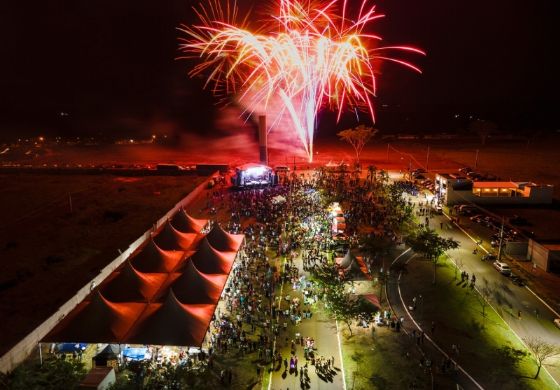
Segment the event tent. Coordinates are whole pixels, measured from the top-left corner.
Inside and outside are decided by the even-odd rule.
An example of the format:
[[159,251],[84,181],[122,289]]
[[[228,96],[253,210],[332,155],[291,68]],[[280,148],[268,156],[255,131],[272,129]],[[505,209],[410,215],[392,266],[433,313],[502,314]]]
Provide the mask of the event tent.
[[220,274],[204,274],[197,269],[193,261],[188,261],[184,270],[175,280],[171,287],[177,298],[181,303],[188,304],[202,303],[215,304],[218,302],[224,285],[228,275]]
[[120,270],[120,272],[114,272],[107,280],[100,289],[104,296],[110,301],[115,302],[148,301],[152,300],[163,284],[168,278],[168,274],[164,273],[142,273],[136,270],[128,259]]
[[175,229],[168,220],[154,237],[154,241],[157,245],[159,247],[164,250],[189,250],[195,246],[196,242],[200,235],[195,233],[183,233]]
[[337,263],[339,267],[345,269],[349,267],[354,261],[355,257],[352,255],[350,250],[348,250],[346,254],[342,259],[338,258],[337,259]]
[[195,233],[197,234],[201,232],[203,228],[208,224],[208,220],[202,219],[196,219],[190,216],[185,210],[181,208],[171,219],[171,225],[178,231],[184,233]]
[[103,343],[113,343],[124,339],[125,335],[130,329],[135,321],[146,307],[146,303],[133,302],[121,303],[113,303],[104,298],[100,292],[96,291],[90,297],[90,299],[82,302],[61,322],[45,337],[44,341],[51,342],[65,341],[70,342]]
[[187,255],[193,252],[187,252],[174,250],[168,251],[162,249],[158,247],[151,237],[144,246],[138,251],[133,254],[131,262],[136,270],[147,273],[158,273],[162,272],[167,273],[172,272],[181,266]]
[[135,344],[176,345],[187,346],[201,346],[216,306],[212,304],[182,304],[176,297],[172,289],[170,289],[164,302],[149,304],[134,328],[126,338],[126,343]]
[[219,251],[226,251],[237,252],[242,244],[244,237],[243,235],[236,235],[225,232],[216,222],[206,237],[211,246]]
[[191,261],[193,261],[196,268],[202,272],[209,274],[229,274],[230,271],[236,256],[236,252],[221,252],[214,248],[205,237],[200,242],[196,252],[191,257]]
[[350,274],[363,274],[366,278],[370,279],[371,277],[364,262],[362,257],[356,257],[348,250],[346,254],[343,258],[336,258],[335,261],[339,268],[345,275]]
[[129,344],[146,344],[200,347],[210,323],[243,239],[243,235],[233,235],[224,231],[217,225],[213,238],[218,244],[229,243],[231,249],[234,243],[236,250],[222,251],[215,249],[203,234],[187,234],[178,232],[167,222],[155,239],[164,234],[180,242],[185,234],[191,241],[190,252],[161,249],[152,238],[111,274],[64,318],[55,327],[42,341],[49,342],[75,342]]

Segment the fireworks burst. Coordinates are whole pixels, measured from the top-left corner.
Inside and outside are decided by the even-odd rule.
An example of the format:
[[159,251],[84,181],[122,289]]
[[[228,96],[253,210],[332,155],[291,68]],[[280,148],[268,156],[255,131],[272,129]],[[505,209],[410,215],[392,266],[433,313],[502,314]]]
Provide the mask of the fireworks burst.
[[214,93],[236,94],[240,101],[244,101],[249,114],[261,107],[267,112],[271,103],[279,100],[281,104],[276,121],[285,114],[289,117],[307,155],[311,162],[313,157],[313,139],[316,117],[320,109],[325,106],[338,112],[338,120],[344,110],[352,109],[366,110],[375,120],[372,99],[376,94],[376,78],[373,63],[375,59],[395,62],[418,72],[422,71],[409,62],[383,54],[389,51],[405,51],[424,54],[421,50],[406,46],[378,46],[380,37],[366,31],[368,26],[375,20],[385,16],[375,12],[375,7],[364,0],[355,14],[350,15],[346,0],[332,0],[322,4],[311,0],[280,0],[278,13],[263,22],[257,31],[251,31],[246,17],[241,21],[236,3],[223,6],[216,0],[206,6],[202,4],[195,10],[201,23],[190,27],[183,25],[178,29],[188,35],[181,39],[180,48],[188,57],[198,57],[204,60],[190,71],[191,76],[209,71],[207,84],[213,84]]

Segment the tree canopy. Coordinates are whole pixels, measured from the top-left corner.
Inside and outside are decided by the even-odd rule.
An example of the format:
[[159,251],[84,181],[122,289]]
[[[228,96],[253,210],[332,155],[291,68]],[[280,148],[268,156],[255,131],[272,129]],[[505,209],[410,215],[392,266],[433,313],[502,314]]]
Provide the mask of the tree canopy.
[[435,285],[436,279],[436,269],[439,258],[448,250],[459,248],[459,242],[451,238],[445,238],[438,235],[435,230],[433,230],[428,227],[422,227],[407,237],[405,239],[406,244],[410,246],[415,252],[423,255],[427,259],[431,260],[434,265],[434,275],[433,282]]
[[359,161],[360,155],[364,147],[370,139],[374,137],[378,130],[371,127],[367,127],[364,125],[360,125],[352,129],[343,130],[337,133],[341,140],[349,143],[354,149],[356,156],[357,163]]

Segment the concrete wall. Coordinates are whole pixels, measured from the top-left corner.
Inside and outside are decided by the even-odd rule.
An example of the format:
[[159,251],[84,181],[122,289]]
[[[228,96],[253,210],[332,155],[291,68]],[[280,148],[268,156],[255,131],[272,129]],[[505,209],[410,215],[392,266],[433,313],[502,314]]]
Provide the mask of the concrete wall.
[[528,245],[527,260],[531,261],[535,264],[540,268],[548,272],[548,265],[549,251],[545,247],[541,245],[537,242],[530,238]]
[[527,255],[528,247],[528,242],[524,241],[526,242],[507,242],[505,248],[505,254],[509,255],[518,256],[525,256]]
[[[30,355],[37,345],[68,313],[84,300],[91,290],[92,285],[98,286],[136,250],[149,238],[153,230],[151,228],[136,240],[120,255],[99,272],[100,273],[84,286],[69,300],[65,303],[51,316],[23,339],[4,355],[0,359],[0,372],[6,373],[11,371],[20,363]],[[208,187],[208,183],[214,175],[212,175],[192,191],[161,218],[155,224],[156,229],[162,225],[182,207],[185,207],[196,199],[201,192]]]

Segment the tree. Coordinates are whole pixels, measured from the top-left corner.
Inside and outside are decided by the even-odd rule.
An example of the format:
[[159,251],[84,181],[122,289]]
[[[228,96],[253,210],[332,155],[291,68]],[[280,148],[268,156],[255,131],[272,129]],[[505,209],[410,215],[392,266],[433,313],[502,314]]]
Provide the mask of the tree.
[[434,285],[436,282],[436,270],[439,259],[447,250],[459,248],[459,242],[451,238],[445,238],[441,237],[433,230],[428,227],[423,227],[407,237],[405,239],[406,244],[410,246],[414,251],[423,255],[427,259],[431,260],[434,266],[433,281]]
[[325,301],[325,309],[333,318],[346,324],[351,336],[353,335],[351,324],[363,313],[368,312],[368,307],[362,298],[345,291],[345,286],[339,275],[337,268],[332,265],[325,264],[314,268],[313,273],[314,278],[323,289]]
[[345,323],[351,336],[353,335],[351,326],[354,320],[356,320],[363,311],[363,306],[359,297],[353,296],[351,294],[344,291],[344,286],[340,285],[341,288],[329,288],[326,292],[327,303],[326,308],[330,315],[337,320]]
[[560,355],[560,347],[543,339],[539,337],[529,337],[523,339],[528,348],[533,355],[535,359],[537,366],[537,371],[533,379],[537,379],[540,373],[543,364],[548,360],[556,356]]
[[369,165],[367,169],[368,169],[368,173],[367,180],[372,184],[376,181],[377,171],[377,167],[373,165]]
[[489,304],[489,300],[491,296],[491,291],[487,284],[483,288],[479,289],[479,293],[474,295],[476,298],[478,302],[481,307],[481,312],[484,320],[486,317],[485,310],[486,308]]
[[488,137],[491,133],[495,132],[498,126],[494,122],[478,119],[470,123],[469,127],[471,132],[475,132],[479,135],[482,145],[485,145]]
[[359,125],[353,129],[349,129],[343,130],[337,133],[341,140],[349,143],[354,149],[356,156],[356,160],[359,164],[359,158],[362,151],[365,145],[370,139],[374,137],[378,130],[371,127],[367,127],[364,125]]
[[0,384],[2,388],[17,389],[72,389],[77,388],[80,381],[85,375],[84,365],[81,361],[71,359],[67,360],[55,357],[45,359],[42,365],[37,362],[28,363],[24,362],[11,372],[0,379]]

